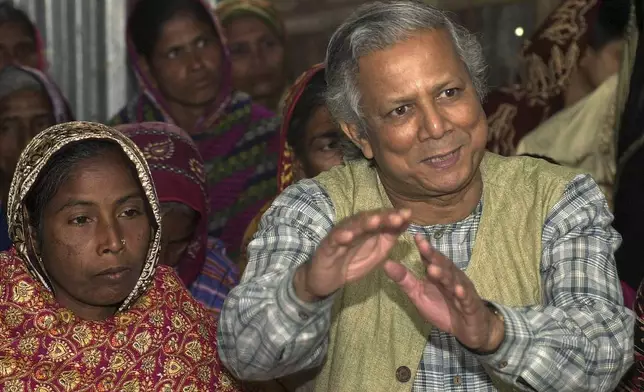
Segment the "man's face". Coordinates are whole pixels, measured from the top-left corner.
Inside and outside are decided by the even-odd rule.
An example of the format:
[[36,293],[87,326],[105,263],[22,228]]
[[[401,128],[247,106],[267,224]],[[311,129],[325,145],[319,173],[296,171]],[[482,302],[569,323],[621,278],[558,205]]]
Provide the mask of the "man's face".
[[343,129],[361,148],[366,157],[374,159],[384,185],[401,196],[412,200],[449,195],[458,192],[467,187],[476,174],[484,153],[487,137],[487,122],[476,91],[466,68],[456,51],[448,33],[442,30],[419,31],[407,39],[388,48],[363,56],[359,61],[358,87],[362,95],[361,104],[367,127],[366,133],[361,133],[355,124],[346,124]]

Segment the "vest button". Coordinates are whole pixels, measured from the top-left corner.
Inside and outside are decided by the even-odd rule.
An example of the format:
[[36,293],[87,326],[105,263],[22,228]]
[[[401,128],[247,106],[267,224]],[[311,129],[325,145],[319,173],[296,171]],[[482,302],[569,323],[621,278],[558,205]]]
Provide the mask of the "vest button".
[[411,370],[406,366],[400,366],[396,371],[396,378],[399,382],[404,383],[408,382],[411,378]]

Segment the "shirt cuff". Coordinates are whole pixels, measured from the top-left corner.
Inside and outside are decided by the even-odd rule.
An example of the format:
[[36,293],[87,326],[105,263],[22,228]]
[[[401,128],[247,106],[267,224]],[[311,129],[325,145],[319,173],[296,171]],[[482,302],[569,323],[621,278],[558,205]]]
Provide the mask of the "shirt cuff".
[[324,316],[330,316],[330,311],[334,301],[336,294],[331,295],[322,300],[310,303],[302,301],[296,294],[293,279],[297,268],[293,268],[286,274],[277,289],[277,305],[284,315],[295,324],[303,326]]
[[486,369],[495,373],[506,381],[516,384],[526,368],[526,362],[528,358],[527,352],[532,346],[534,339],[533,333],[529,323],[521,312],[509,307],[496,304],[492,304],[504,318],[505,337],[498,349],[494,353],[487,355],[476,355],[480,362],[485,365]]

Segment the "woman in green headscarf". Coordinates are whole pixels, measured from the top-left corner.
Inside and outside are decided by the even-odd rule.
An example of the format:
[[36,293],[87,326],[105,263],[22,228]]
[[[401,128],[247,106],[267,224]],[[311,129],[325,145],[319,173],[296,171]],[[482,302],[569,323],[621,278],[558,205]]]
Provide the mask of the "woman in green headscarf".
[[233,83],[235,88],[251,95],[253,101],[277,113],[279,104],[288,82],[285,48],[286,34],[284,24],[280,16],[270,2],[263,0],[224,0],[218,4],[216,11],[218,18],[224,27],[233,67]]

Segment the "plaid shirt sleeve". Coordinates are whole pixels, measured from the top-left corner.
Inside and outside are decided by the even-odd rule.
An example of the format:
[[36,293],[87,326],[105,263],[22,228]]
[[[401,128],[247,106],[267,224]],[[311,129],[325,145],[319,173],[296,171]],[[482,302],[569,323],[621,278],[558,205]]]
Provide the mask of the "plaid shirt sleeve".
[[292,283],[295,267],[308,261],[321,241],[332,228],[335,214],[331,201],[325,191],[313,180],[305,180],[288,188],[278,197],[264,215],[260,223],[258,231],[248,247],[248,264],[240,285],[231,291],[224,304],[220,319],[218,336],[220,356],[223,362],[238,378],[246,380],[268,380],[320,365],[326,354],[333,296],[314,304],[303,303],[296,295]]
[[543,250],[541,271],[544,305],[519,309],[496,305],[505,319],[506,338],[498,351],[492,355],[478,358],[499,376],[523,390],[554,391],[608,391],[613,389],[632,362],[634,314],[623,306],[622,294],[613,256],[622,238],[611,226],[613,218],[602,193],[589,175],[579,175],[569,184],[561,200],[554,206],[544,226],[542,237]]

